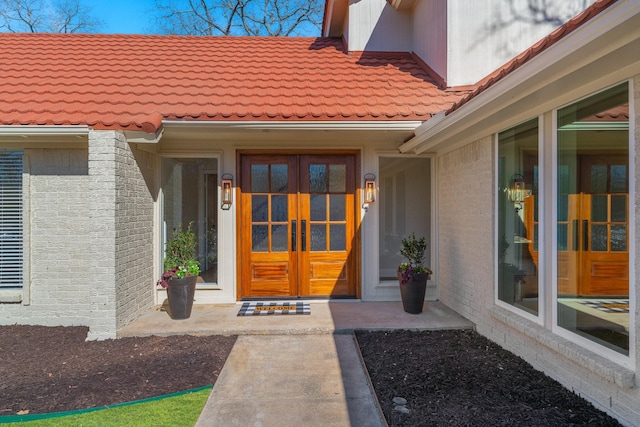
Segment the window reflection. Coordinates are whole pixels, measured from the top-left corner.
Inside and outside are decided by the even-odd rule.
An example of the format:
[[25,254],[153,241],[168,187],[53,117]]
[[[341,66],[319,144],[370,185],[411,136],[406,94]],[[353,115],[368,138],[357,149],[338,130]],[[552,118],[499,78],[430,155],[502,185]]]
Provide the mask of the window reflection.
[[[629,311],[628,192],[629,133],[628,128],[628,84],[624,83],[558,110],[557,135],[558,178],[557,192],[567,198],[567,219],[572,226],[568,228],[569,240],[574,243],[564,250],[558,249],[557,269],[558,296],[557,303],[558,325],[578,335],[625,355],[629,355]],[[558,210],[558,225],[564,221],[564,215]]]
[[[539,309],[539,286],[538,218],[537,212],[538,206],[538,120],[534,119],[499,134],[498,151],[498,186],[497,190],[498,206],[498,259],[497,272],[499,300],[537,316]],[[558,241],[558,248],[566,247],[568,224],[559,222],[558,227],[559,236]],[[560,216],[566,216],[568,209],[565,197],[559,197],[558,211]]]

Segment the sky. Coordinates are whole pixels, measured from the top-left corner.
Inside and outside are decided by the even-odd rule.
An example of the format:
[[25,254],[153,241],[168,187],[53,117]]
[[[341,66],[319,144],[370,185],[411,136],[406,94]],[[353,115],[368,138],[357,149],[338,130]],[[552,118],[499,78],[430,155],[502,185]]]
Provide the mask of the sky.
[[98,32],[102,33],[125,34],[144,34],[153,33],[152,29],[154,24],[154,19],[150,11],[154,9],[155,4],[154,0],[81,0],[81,3],[91,8],[93,16],[103,21],[104,24]]

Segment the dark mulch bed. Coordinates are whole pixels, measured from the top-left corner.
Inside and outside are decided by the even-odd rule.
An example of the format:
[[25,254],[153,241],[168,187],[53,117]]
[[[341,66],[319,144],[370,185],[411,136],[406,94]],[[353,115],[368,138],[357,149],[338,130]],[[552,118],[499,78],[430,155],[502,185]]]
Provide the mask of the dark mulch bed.
[[[566,426],[573,425],[616,426],[617,422],[510,353],[471,331],[450,331],[420,332],[398,331],[394,332],[358,332],[357,338],[380,403],[390,426]],[[0,326],[0,415],[14,415],[20,411],[35,413],[55,412],[110,405],[214,384],[236,339],[228,336],[183,336],[132,338],[85,342],[87,327]],[[394,411],[393,397],[405,397],[409,415]]]
[[87,327],[0,326],[0,415],[14,415],[20,411],[31,413],[43,413],[65,411],[109,405],[171,393],[214,384],[237,337],[232,336],[197,337],[193,336],[149,337],[86,342]]
[[[428,331],[360,332],[356,334],[364,360],[383,411],[390,426],[619,426],[618,422],[531,366],[526,362],[472,331]],[[398,412],[393,400],[396,396],[406,399],[407,414]]]

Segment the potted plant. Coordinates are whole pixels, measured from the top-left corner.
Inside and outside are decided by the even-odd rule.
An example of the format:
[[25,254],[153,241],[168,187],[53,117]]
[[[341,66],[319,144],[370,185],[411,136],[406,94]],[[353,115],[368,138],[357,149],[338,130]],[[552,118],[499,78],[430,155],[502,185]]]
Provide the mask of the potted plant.
[[166,242],[164,265],[165,270],[157,284],[166,289],[169,306],[170,315],[172,319],[186,319],[190,317],[194,298],[197,279],[200,271],[196,250],[197,242],[195,234],[191,229],[193,223],[190,223],[186,231],[180,226],[174,231],[172,238]]
[[427,246],[424,237],[417,239],[414,232],[411,235],[402,239],[402,247],[399,253],[408,261],[402,263],[398,268],[398,276],[402,300],[404,309],[407,313],[418,314],[422,312],[426,290],[426,284],[432,274],[432,270],[424,265],[425,253]]

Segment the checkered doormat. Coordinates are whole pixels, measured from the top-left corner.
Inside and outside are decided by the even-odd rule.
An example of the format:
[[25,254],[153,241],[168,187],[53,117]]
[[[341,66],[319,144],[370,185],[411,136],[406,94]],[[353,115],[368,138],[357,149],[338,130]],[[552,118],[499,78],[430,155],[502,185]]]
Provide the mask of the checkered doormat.
[[629,299],[607,299],[603,300],[587,300],[580,302],[585,305],[605,312],[612,313],[629,313]]
[[244,302],[237,316],[271,315],[283,315],[310,314],[310,307],[309,303],[303,302]]

